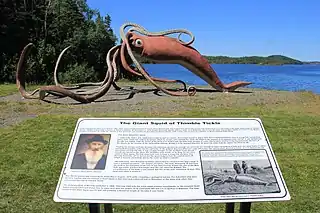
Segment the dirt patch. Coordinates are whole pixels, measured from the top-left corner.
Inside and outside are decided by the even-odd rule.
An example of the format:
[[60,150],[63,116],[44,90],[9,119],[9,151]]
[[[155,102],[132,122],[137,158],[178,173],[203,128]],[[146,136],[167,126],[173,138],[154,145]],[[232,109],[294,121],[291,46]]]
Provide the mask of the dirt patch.
[[312,94],[307,95],[300,92],[278,91],[274,91],[259,89],[244,88],[234,93],[221,93],[207,87],[197,87],[200,89],[195,96],[188,97],[170,96],[161,92],[157,92],[152,85],[138,85],[130,84],[134,86],[136,93],[132,90],[118,91],[111,88],[107,94],[93,103],[87,104],[81,104],[69,98],[57,98],[50,96],[45,99],[53,103],[37,100],[23,99],[19,93],[12,95],[0,98],[0,127],[4,127],[9,125],[16,124],[26,119],[33,118],[41,114],[73,114],[81,116],[86,116],[90,114],[101,113],[123,113],[138,112],[150,113],[150,115],[157,115],[163,112],[170,112],[174,113],[180,111],[184,111],[193,109],[206,110],[217,108],[229,107],[233,108],[251,106],[258,106],[291,104],[292,106],[304,104],[317,97],[320,101],[319,96]]

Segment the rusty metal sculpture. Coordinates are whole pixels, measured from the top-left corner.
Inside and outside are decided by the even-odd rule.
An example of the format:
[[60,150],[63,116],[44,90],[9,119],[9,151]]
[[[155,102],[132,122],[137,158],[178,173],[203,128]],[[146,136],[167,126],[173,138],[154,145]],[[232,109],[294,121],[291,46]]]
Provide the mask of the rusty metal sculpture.
[[[31,93],[28,93],[25,88],[25,79],[24,75],[25,65],[25,59],[34,45],[30,43],[23,49],[17,66],[16,77],[16,83],[19,91],[22,96],[27,99],[38,99],[43,100],[49,94],[56,96],[66,97],[67,96],[81,103],[88,103],[93,102],[106,94],[112,86],[117,90],[123,89],[116,84],[119,77],[119,70],[123,69],[133,74],[144,77],[159,90],[169,95],[176,96],[192,96],[196,94],[196,88],[192,86],[187,88],[185,83],[180,80],[171,80],[151,77],[149,73],[145,70],[136,58],[134,54],[138,54],[143,57],[151,60],[156,63],[179,64],[183,66],[201,78],[214,88],[222,92],[234,91],[236,89],[251,84],[251,82],[238,81],[228,84],[224,84],[219,78],[207,60],[194,48],[190,46],[194,41],[194,36],[188,30],[182,29],[175,29],[158,32],[149,32],[140,25],[132,23],[126,23],[120,27],[120,34],[122,43],[111,48],[108,52],[106,57],[107,67],[107,71],[103,81],[96,83],[83,83],[71,86],[65,86],[60,83],[57,76],[58,65],[63,55],[70,47],[65,48],[60,54],[56,63],[54,74],[55,85],[43,86],[35,90]],[[155,82],[173,82],[182,83],[185,88],[181,91],[171,91],[160,86]],[[85,86],[98,86],[96,88],[85,91],[71,91]],[[192,39],[188,42],[184,42],[179,38],[183,33],[188,34]],[[179,33],[178,38],[173,38],[166,35]],[[126,34],[124,29],[129,26],[131,27]]]

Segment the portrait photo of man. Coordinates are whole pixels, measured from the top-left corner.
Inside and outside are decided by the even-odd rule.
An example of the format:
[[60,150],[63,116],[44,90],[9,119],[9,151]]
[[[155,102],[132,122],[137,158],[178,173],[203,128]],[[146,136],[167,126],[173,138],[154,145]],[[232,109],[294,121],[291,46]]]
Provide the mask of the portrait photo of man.
[[109,146],[110,136],[111,135],[90,134],[92,135],[82,135],[80,136],[78,144],[77,149],[72,162],[71,169],[81,169],[98,170],[102,170],[105,168],[106,164],[107,154]]

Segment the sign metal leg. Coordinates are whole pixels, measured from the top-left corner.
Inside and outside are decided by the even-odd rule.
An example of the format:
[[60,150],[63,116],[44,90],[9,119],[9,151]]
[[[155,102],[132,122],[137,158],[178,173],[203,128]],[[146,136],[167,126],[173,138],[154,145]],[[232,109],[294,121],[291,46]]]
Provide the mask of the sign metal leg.
[[113,211],[112,204],[104,204],[104,213],[113,213]]
[[249,202],[243,202],[245,203],[240,203],[240,208],[239,213],[250,213],[251,209],[251,203]]
[[225,213],[234,213],[235,205],[234,203],[226,203]]
[[89,206],[89,213],[100,213],[100,204],[92,203],[90,203]]

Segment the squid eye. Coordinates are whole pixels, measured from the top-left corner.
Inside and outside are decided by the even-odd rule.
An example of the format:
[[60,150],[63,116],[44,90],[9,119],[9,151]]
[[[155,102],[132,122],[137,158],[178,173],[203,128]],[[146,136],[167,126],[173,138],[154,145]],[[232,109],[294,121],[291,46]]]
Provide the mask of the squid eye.
[[135,45],[139,47],[141,47],[143,44],[142,40],[138,39],[135,40]]

